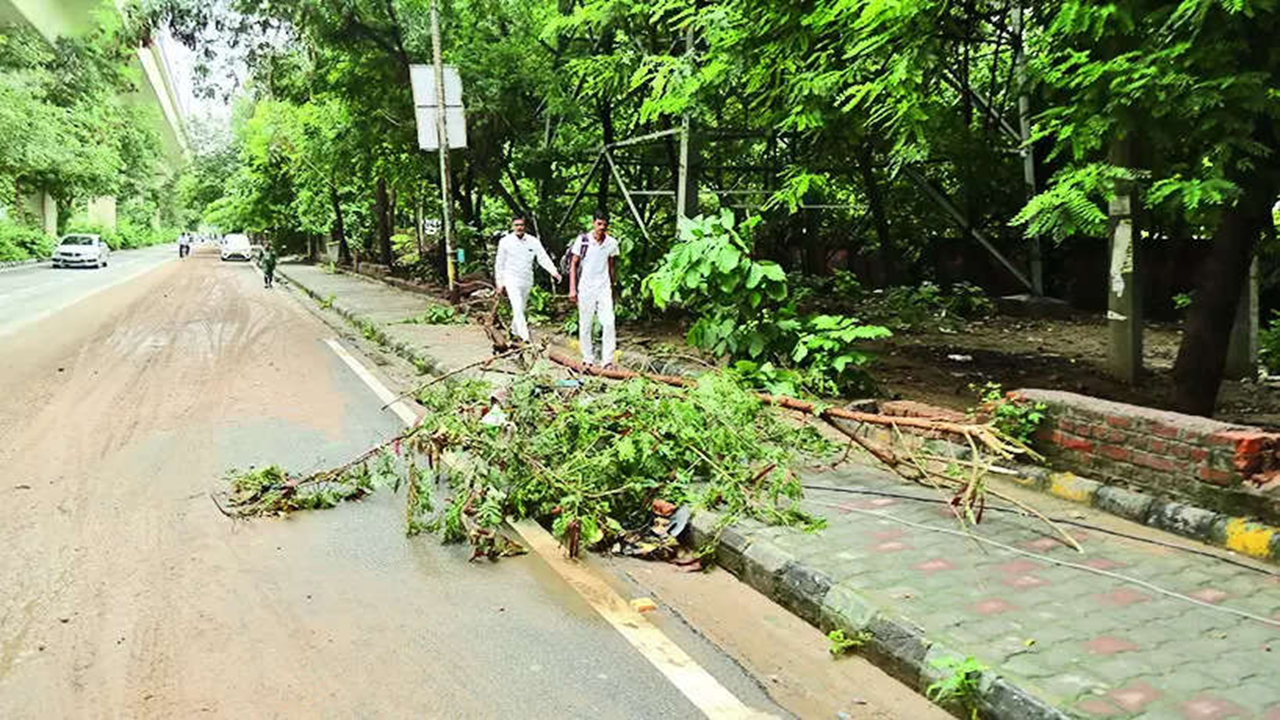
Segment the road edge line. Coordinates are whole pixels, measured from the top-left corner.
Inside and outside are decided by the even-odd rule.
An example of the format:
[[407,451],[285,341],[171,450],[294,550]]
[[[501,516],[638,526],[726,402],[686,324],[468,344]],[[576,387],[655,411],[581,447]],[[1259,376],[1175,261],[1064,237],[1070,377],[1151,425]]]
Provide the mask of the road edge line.
[[[751,709],[659,629],[631,607],[615,590],[583,563],[568,558],[561,551],[559,543],[544,529],[533,520],[507,521],[510,526],[540,558],[552,568],[579,596],[694,705],[709,718],[758,718],[770,716]],[[352,371],[407,425],[414,425],[420,418],[353,356],[337,339],[328,338],[324,341]]]

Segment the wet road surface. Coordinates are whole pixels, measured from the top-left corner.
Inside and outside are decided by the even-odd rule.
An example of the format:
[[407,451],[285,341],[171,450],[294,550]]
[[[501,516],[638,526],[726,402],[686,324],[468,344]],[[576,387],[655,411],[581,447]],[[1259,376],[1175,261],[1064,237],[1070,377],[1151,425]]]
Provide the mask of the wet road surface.
[[[212,248],[198,248],[187,261],[143,251],[132,271],[120,252],[107,271],[141,272],[63,308],[74,291],[24,285],[28,317],[45,312],[45,319],[0,329],[0,700],[0,717],[185,717],[199,713],[238,717],[697,717],[699,712],[536,556],[483,565],[465,563],[466,549],[402,535],[401,499],[383,492],[360,504],[278,520],[233,523],[217,512],[207,495],[228,468],[276,462],[301,471],[340,461],[397,430],[398,423],[323,342],[334,334],[282,290],[265,291],[252,267],[220,263]],[[742,669],[690,632],[676,640],[746,704],[773,714],[783,713]],[[0,302],[8,322],[19,280],[30,283],[25,269],[0,275]]]

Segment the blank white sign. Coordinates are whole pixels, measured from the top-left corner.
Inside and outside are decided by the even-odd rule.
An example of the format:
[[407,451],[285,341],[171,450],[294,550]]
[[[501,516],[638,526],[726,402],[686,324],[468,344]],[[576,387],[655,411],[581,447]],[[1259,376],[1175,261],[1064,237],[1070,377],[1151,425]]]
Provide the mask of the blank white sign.
[[[440,147],[437,135],[437,107],[416,107],[415,113],[418,135],[418,142],[421,149],[428,150],[436,150]],[[466,128],[464,110],[460,107],[448,107],[446,111],[446,119],[448,138],[450,148],[467,148]]]
[[[415,106],[437,106],[435,74],[433,65],[410,65],[412,92]],[[462,106],[462,84],[457,67],[445,65],[443,69],[445,89],[445,106]]]

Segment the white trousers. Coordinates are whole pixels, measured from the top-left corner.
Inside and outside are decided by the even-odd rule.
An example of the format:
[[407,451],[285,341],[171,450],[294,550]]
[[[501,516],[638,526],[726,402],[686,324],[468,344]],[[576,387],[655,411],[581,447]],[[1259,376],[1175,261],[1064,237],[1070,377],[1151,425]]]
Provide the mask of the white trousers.
[[612,364],[616,348],[616,329],[611,287],[607,285],[599,288],[579,288],[578,304],[579,316],[578,320],[579,338],[584,363],[591,364],[595,363],[592,340],[593,320],[598,316],[602,329],[602,364]]
[[525,286],[509,284],[505,287],[512,309],[512,332],[518,337],[526,342],[530,341],[530,335],[527,323],[526,314],[527,300],[532,286]]

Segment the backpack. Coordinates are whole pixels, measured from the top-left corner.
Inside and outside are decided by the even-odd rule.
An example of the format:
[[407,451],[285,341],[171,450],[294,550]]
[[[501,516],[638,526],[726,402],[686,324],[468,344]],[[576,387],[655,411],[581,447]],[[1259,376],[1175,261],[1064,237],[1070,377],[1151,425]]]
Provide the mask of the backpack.
[[[568,277],[572,264],[574,243],[570,242],[566,248],[559,262],[559,269],[562,277]],[[577,275],[576,280],[580,280],[582,269],[582,260],[585,256],[590,244],[590,239],[587,233],[581,233],[575,241],[580,243],[579,260]]]

